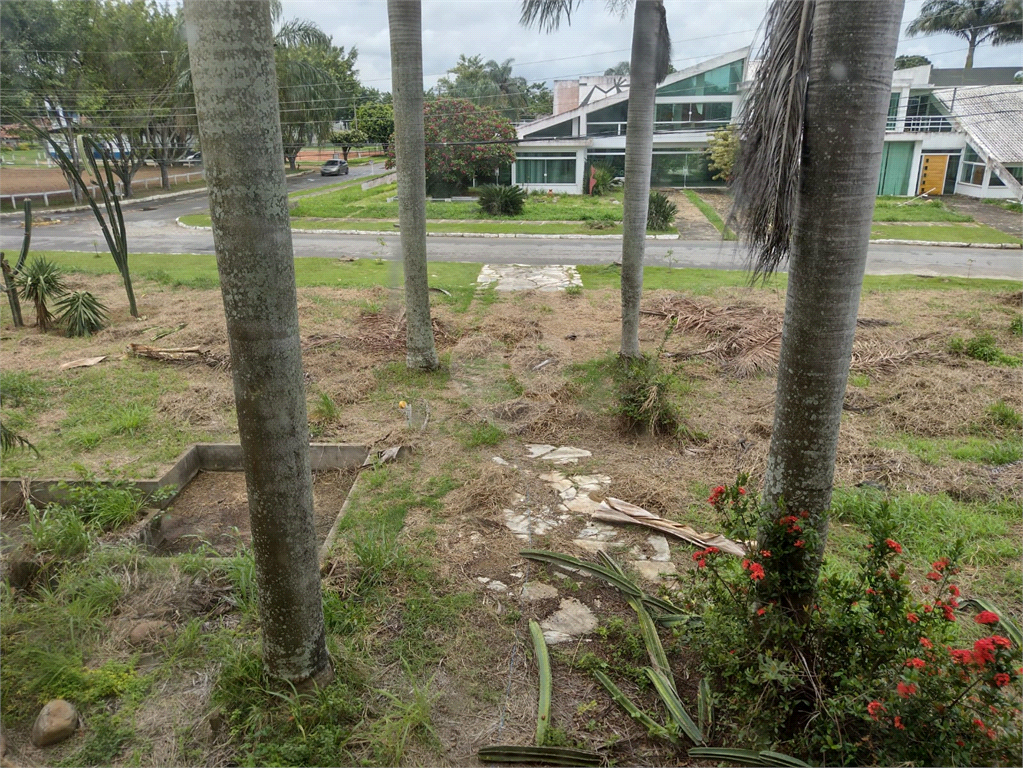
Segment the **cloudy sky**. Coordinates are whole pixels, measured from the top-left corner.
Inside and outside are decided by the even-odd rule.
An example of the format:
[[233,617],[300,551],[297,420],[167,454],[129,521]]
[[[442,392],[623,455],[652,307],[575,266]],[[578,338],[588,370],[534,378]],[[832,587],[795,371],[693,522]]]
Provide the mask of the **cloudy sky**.
[[[605,69],[629,57],[631,17],[622,19],[607,12],[604,0],[588,0],[573,14],[572,23],[549,35],[519,27],[520,0],[423,0],[424,80],[428,89],[456,62],[460,53],[499,60],[514,58],[514,74],[535,81],[569,78],[584,74],[602,74]],[[673,45],[673,61],[677,69],[750,44],[768,6],[768,0],[665,0]],[[336,45],[357,46],[360,77],[364,85],[390,91],[390,60],[385,0],[283,0],[284,18],[298,17],[313,20],[332,36]],[[897,53],[926,55],[939,67],[962,67],[966,56],[966,41],[947,35],[907,39],[903,33]],[[998,47],[983,44],[976,53],[975,66],[1023,66],[1023,44]],[[902,30],[918,15],[924,0],[907,0]]]

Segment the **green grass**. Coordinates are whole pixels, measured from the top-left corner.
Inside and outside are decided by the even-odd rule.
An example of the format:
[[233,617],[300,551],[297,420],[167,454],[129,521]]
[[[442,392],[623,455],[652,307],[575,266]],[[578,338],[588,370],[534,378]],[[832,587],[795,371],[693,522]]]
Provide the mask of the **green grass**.
[[905,198],[891,197],[878,197],[875,203],[874,222],[970,222],[974,221],[973,217],[951,211],[941,200],[909,200]]
[[727,228],[720,216],[714,208],[700,197],[694,190],[685,189],[683,192],[690,202],[696,206],[704,215],[713,226],[721,233],[724,240],[733,241],[737,239],[736,234]]
[[[348,262],[325,258],[296,258],[295,263],[297,287],[369,288],[379,286],[400,286],[403,280],[391,262],[364,259]],[[165,254],[131,254],[128,260],[134,277],[149,279],[169,287],[212,289],[219,287],[216,259],[211,255],[176,255],[171,259]],[[443,288],[451,293],[451,297],[436,293],[433,299],[451,304],[458,311],[465,311],[476,289],[476,281],[481,264],[432,261],[429,265],[429,280],[432,287]],[[67,271],[89,274],[117,274],[116,267],[109,256],[74,252],[42,252],[38,254],[56,262]]]
[[[295,217],[310,217],[344,219],[397,219],[397,201],[387,203],[387,198],[396,195],[396,185],[391,184],[364,191],[353,189],[340,190],[335,193],[303,199],[292,212]],[[593,219],[615,221],[622,220],[622,204],[613,203],[611,198],[592,197],[579,195],[565,195],[549,198],[544,195],[529,195],[522,215],[507,218],[511,220],[540,221],[584,221]],[[482,212],[476,202],[436,202],[428,201],[426,207],[427,220],[481,220],[491,218]]]
[[1000,366],[1017,367],[1023,364],[1023,359],[1019,356],[1007,354],[1000,349],[994,336],[989,332],[983,332],[966,341],[958,336],[953,336],[948,343],[948,351],[959,356],[964,356],[994,365]]
[[993,205],[1015,213],[1023,213],[1023,206],[1020,202],[1009,200],[984,199],[982,203]]
[[497,445],[505,439],[506,433],[498,427],[488,422],[482,422],[471,425],[468,435],[462,439],[462,444],[467,448],[473,448],[481,446],[490,446]]
[[949,459],[991,466],[998,466],[1013,463],[1023,458],[1023,443],[1019,438],[1003,440],[991,440],[978,437],[946,438],[925,438],[906,434],[902,434],[893,439],[881,441],[880,446],[908,451],[927,464],[937,466],[944,465]]
[[[224,440],[227,433],[206,431],[193,428],[185,421],[153,417],[161,395],[187,390],[187,381],[181,372],[137,359],[124,359],[96,369],[36,374],[33,383],[45,389],[46,395],[17,406],[4,402],[4,419],[10,416],[37,448],[39,455],[25,451],[13,452],[4,457],[4,475],[75,477],[83,455],[100,450],[104,456],[123,456],[117,463],[117,470],[129,477],[151,477],[156,475],[159,467],[173,460],[191,442]],[[36,426],[45,414],[58,414],[57,421],[44,429]]]
[[991,227],[979,224],[935,224],[931,225],[895,224],[875,224],[871,229],[871,239],[916,240],[934,242],[960,242],[994,244],[1021,244],[1021,239],[1001,232]]

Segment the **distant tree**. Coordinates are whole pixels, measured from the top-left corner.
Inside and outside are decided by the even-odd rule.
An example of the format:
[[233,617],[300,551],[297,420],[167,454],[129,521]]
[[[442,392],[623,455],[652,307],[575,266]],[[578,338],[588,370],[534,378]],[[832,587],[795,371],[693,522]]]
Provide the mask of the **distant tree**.
[[[514,161],[515,153],[512,143],[516,137],[516,132],[510,121],[491,110],[481,109],[468,100],[454,99],[427,103],[424,108],[425,138],[426,142],[425,163],[428,186],[442,185],[463,188],[471,186],[474,178],[486,182],[492,182],[497,167]],[[389,161],[394,162],[393,150]]]
[[928,65],[932,63],[927,57],[918,55],[901,55],[895,58],[895,69],[898,70],[911,68]]
[[526,106],[519,119],[528,120],[553,114],[553,93],[545,82],[528,84],[525,94]]
[[629,76],[630,66],[629,61],[622,61],[612,67],[607,68],[604,72],[604,76]]
[[716,172],[713,178],[727,183],[731,181],[734,167],[740,146],[739,135],[735,130],[733,125],[729,124],[714,131],[708,141],[708,148],[706,152],[709,159],[708,168]]
[[331,143],[341,147],[344,161],[347,161],[349,152],[352,146],[365,143],[367,140],[367,136],[362,130],[356,129],[348,129],[332,132],[330,136]]
[[525,79],[512,74],[513,59],[507,59],[502,62],[491,60],[484,63],[481,55],[467,57],[462,53],[455,66],[448,70],[448,76],[440,79],[432,91],[436,97],[448,99],[453,98],[471,100],[477,107],[497,110],[512,121],[519,120],[528,107],[527,91],[529,87]]
[[968,69],[973,67],[975,50],[981,43],[990,41],[995,45],[1012,43],[1020,40],[1020,0],[927,0],[922,7],[920,14],[905,30],[910,37],[920,34],[927,35],[947,33],[968,41],[968,51],[964,67]]
[[381,145],[386,153],[388,150],[390,138],[395,131],[393,106],[389,103],[366,103],[356,109],[356,127],[366,134],[368,142]]

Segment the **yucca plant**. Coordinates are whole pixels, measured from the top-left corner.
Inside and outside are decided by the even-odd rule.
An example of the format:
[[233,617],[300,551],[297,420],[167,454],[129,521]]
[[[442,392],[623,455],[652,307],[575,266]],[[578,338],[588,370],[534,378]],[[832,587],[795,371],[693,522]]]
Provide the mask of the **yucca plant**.
[[648,230],[666,230],[671,228],[678,213],[678,206],[660,192],[651,192],[648,210],[647,225]]
[[479,188],[478,204],[485,213],[498,216],[514,216],[523,213],[526,195],[523,189],[517,186],[486,185]]
[[63,272],[58,265],[42,257],[36,257],[24,268],[17,278],[18,285],[22,297],[33,302],[36,311],[37,327],[40,332],[46,332],[52,323],[53,317],[47,306],[47,302],[67,293]]
[[105,327],[107,321],[108,313],[106,306],[88,291],[74,291],[67,294],[57,302],[58,315],[57,322],[63,326],[68,337],[90,336]]
[[614,168],[605,163],[593,163],[591,179],[593,183],[591,191],[591,195],[596,196],[602,196],[608,194],[611,190],[614,184],[615,172]]

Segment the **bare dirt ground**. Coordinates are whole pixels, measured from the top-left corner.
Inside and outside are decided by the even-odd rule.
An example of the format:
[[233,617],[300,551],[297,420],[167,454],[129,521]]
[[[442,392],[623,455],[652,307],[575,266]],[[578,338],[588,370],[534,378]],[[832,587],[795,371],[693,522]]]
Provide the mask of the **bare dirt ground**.
[[682,240],[721,240],[720,234],[704,215],[680,190],[666,190],[665,195],[678,206],[678,215],[675,222]]
[[[4,168],[0,173],[0,195],[23,194],[39,192],[55,192],[68,190],[68,184],[59,168],[19,168]],[[143,166],[136,174],[133,180],[133,189],[138,196],[145,188],[144,182],[149,181],[149,189],[159,188],[160,172],[158,167]],[[182,167],[170,169],[171,175],[199,172],[202,168],[188,168]],[[87,182],[94,181],[88,174],[84,174]]]
[[[411,508],[402,536],[433,556],[455,589],[474,593],[478,603],[452,631],[454,651],[433,676],[434,719],[444,764],[475,764],[475,749],[489,743],[530,743],[536,710],[535,671],[524,659],[523,631],[528,620],[545,618],[568,596],[592,608],[601,620],[629,611],[613,593],[587,579],[561,579],[520,557],[527,544],[587,556],[575,543],[587,522],[577,516],[526,540],[509,530],[507,509],[538,511],[558,504],[542,459],[529,459],[526,444],[572,445],[592,452],[577,465],[555,468],[572,475],[608,475],[603,492],[674,520],[710,527],[703,502],[708,488],[748,471],[757,483],[763,471],[771,432],[775,383],[773,367],[785,296],[778,290],[723,289],[702,298],[655,290],[644,297],[643,348],[656,349],[672,312],[689,318],[664,346],[665,362],[682,361],[692,391],[684,404],[688,425],[706,439],[690,442],[623,433],[585,376],[618,347],[619,297],[615,291],[510,294],[461,314],[444,305],[435,306],[438,345],[451,375],[435,385],[397,375],[405,359],[400,325],[387,312],[395,297],[386,288],[362,291],[315,288],[298,291],[309,395],[326,392],[342,407],[338,419],[316,422],[317,439],[382,446],[403,442],[414,447],[413,463],[396,469],[397,479],[453,478],[458,487],[443,498],[440,512]],[[991,330],[1003,348],[1016,351],[1019,343],[1004,330],[1020,309],[1020,295],[961,290],[865,293],[852,371],[862,379],[849,388],[839,444],[836,484],[847,487],[868,481],[898,492],[946,493],[965,500],[1023,499],[1023,463],[995,467],[956,461],[931,464],[897,445],[898,435],[926,438],[969,436],[997,399],[1023,411],[1021,369],[996,367],[946,353],[948,337]],[[228,351],[219,291],[175,290],[141,282],[137,289],[145,324],[116,313],[110,328],[85,341],[5,329],[0,361],[5,368],[44,372],[67,360],[109,353],[108,366],[140,365],[153,371],[172,364],[125,359],[128,342],[150,343],[144,327],[188,325],[162,342],[170,346],[199,346],[221,356]],[[592,680],[559,661],[555,668],[554,718],[573,740],[588,742],[595,719],[601,740],[617,738],[615,759],[624,764],[666,765],[678,762],[605,698]],[[159,765],[180,760],[180,728],[199,740],[205,765],[222,765],[238,758],[203,723],[213,675],[169,684],[166,696],[139,715]],[[232,424],[230,371],[194,364],[180,368],[190,387],[161,401],[161,417],[196,424]],[[184,578],[145,582],[111,629],[110,654],[119,654],[128,616],[201,616],[210,601]],[[88,288],[114,308],[124,304],[117,278],[73,275],[74,288]],[[425,431],[410,430],[397,404],[402,400],[429,402],[430,420]],[[507,436],[497,445],[470,447],[469,432],[486,422],[500,427]],[[625,552],[652,557],[644,531],[625,531],[617,541]],[[560,596],[527,601],[518,592],[530,579],[554,584]],[[690,548],[672,542],[670,563],[679,572],[691,567]],[[324,585],[343,592],[346,569],[341,551]],[[82,455],[83,464],[101,471],[106,457]],[[406,755],[406,762],[437,761],[433,754]],[[583,653],[589,646],[582,640],[565,654]],[[390,626],[379,629],[381,641],[398,630]],[[678,679],[687,695],[697,681]],[[476,668],[481,652],[491,666]],[[23,754],[33,754],[15,734]],[[475,656],[456,650],[476,646]],[[515,466],[498,466],[495,455]]]

